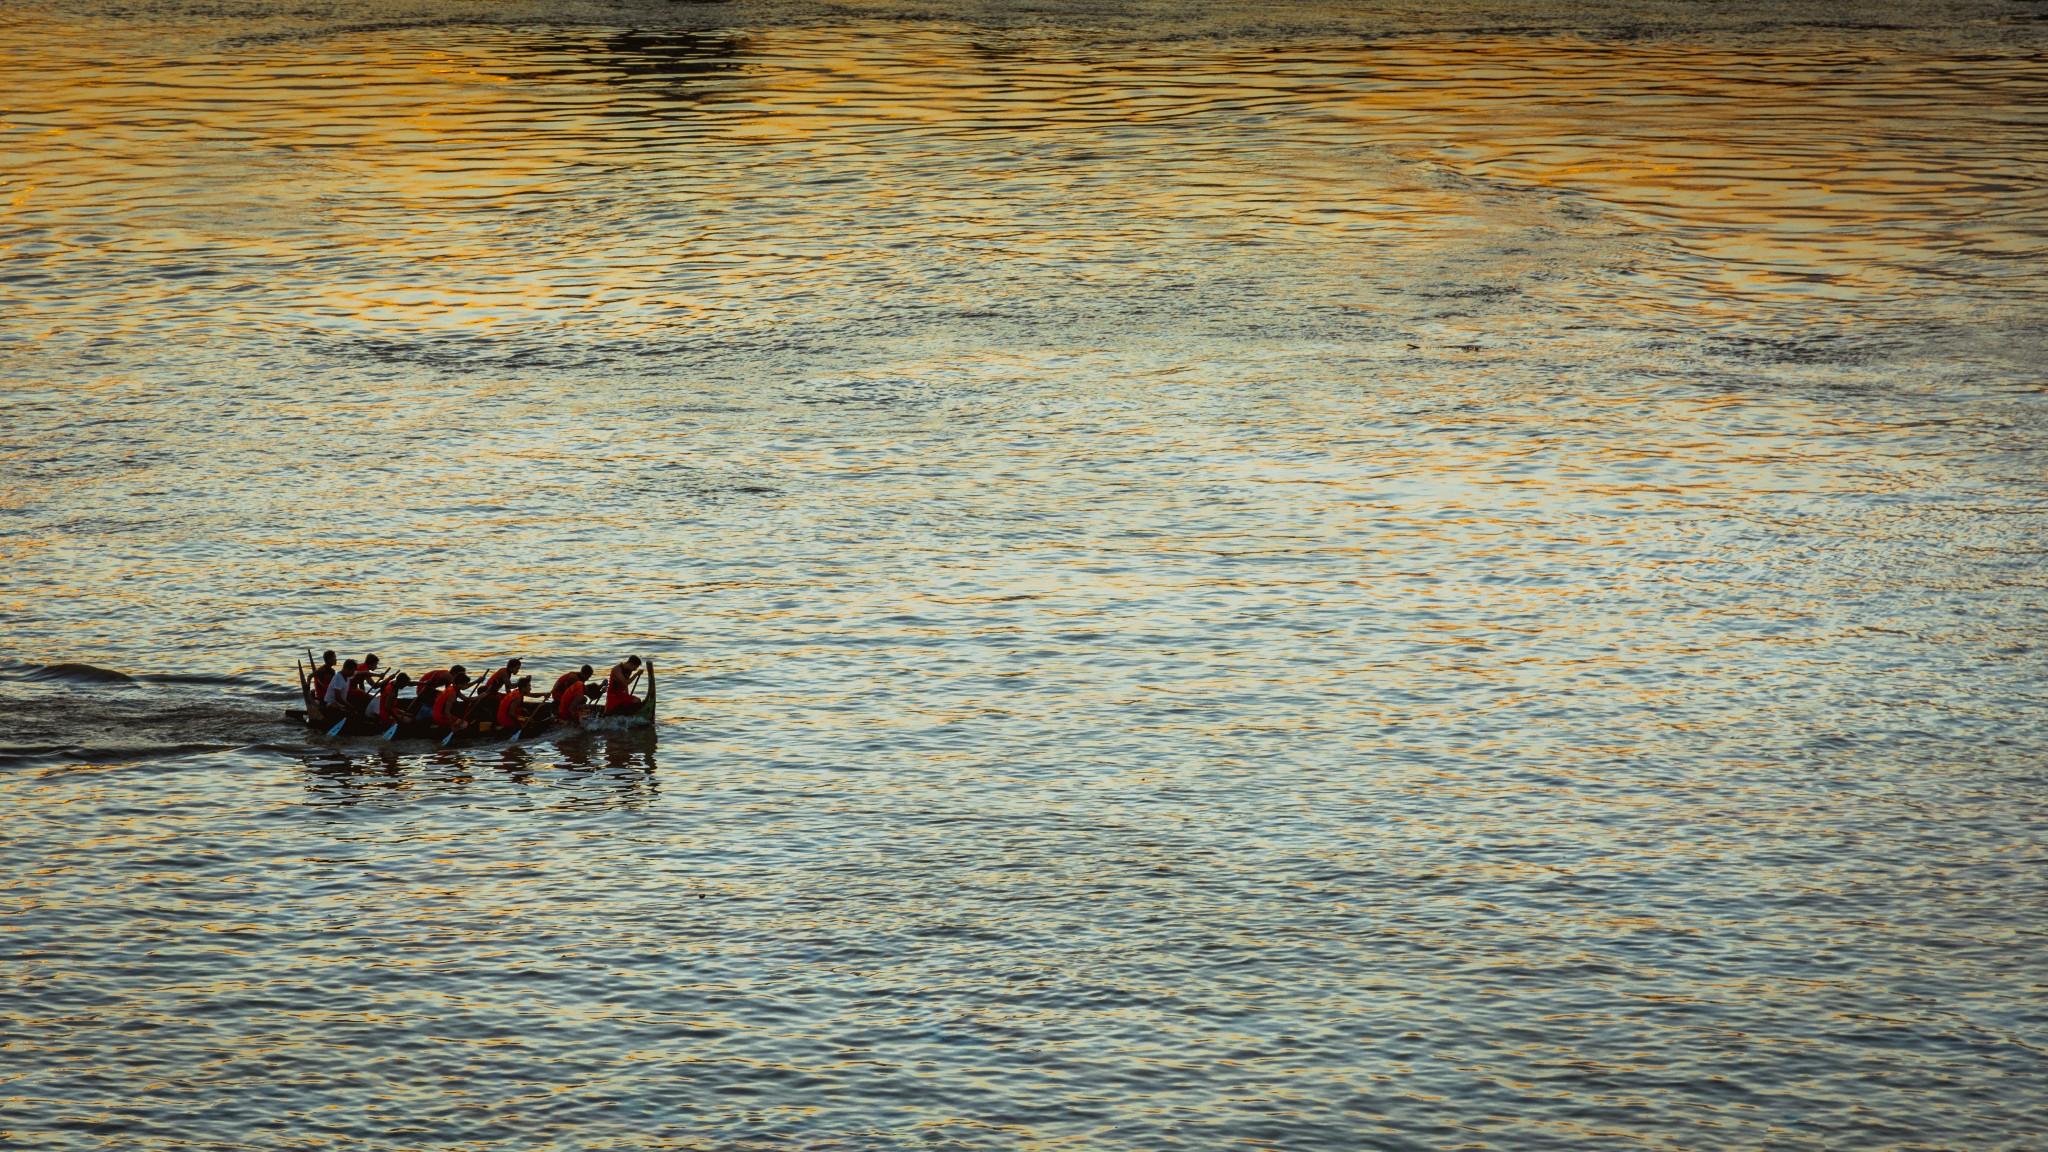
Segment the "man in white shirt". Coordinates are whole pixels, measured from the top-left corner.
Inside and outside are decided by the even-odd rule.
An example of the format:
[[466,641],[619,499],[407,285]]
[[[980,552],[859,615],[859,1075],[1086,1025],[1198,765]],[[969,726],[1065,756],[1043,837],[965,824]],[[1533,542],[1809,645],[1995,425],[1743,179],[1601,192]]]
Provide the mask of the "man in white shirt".
[[354,658],[344,661],[340,674],[331,678],[322,701],[323,706],[340,711],[346,711],[351,682],[358,666]]

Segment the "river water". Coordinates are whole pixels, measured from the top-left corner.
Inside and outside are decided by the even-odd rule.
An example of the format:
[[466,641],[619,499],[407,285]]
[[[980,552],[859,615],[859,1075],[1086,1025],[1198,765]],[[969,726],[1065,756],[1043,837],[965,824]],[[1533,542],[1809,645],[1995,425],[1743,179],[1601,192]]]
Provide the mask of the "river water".
[[[2045,1005],[2048,439],[2048,23],[2039,3],[1503,6],[963,5],[408,3],[330,7],[30,0],[0,16],[0,852],[0,1142],[10,1148],[1147,1149],[2039,1149],[2048,1126]],[[661,677],[657,729],[461,751],[316,739],[277,720],[309,646],[413,669],[523,655],[539,674],[646,653]]]

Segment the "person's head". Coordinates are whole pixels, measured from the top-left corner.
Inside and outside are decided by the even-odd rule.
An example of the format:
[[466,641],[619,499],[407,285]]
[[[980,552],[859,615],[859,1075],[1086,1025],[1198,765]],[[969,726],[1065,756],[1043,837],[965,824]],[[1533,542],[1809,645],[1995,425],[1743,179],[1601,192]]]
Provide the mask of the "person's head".
[[412,684],[412,678],[406,672],[399,672],[392,682],[396,689],[402,689]]
[[353,659],[349,659],[342,664],[342,672],[346,675],[355,673],[359,664]]
[[516,657],[509,660],[505,666],[509,672],[516,673],[520,668],[522,663],[521,659]]
[[629,655],[625,662],[628,669],[636,669],[640,666],[642,662],[640,657],[636,655]]
[[586,680],[595,673],[592,665],[586,664],[580,667],[578,674],[579,677]]
[[379,666],[380,662],[378,655],[374,653],[366,654],[366,656],[360,665],[363,670],[374,670]]
[[465,667],[458,664],[449,669],[449,681],[459,686],[468,683],[469,679]]
[[517,679],[516,684],[521,693],[529,690],[531,685],[531,676],[522,676]]
[[324,665],[331,666],[335,664],[337,657],[336,652],[332,650],[327,650],[323,652],[323,661]]

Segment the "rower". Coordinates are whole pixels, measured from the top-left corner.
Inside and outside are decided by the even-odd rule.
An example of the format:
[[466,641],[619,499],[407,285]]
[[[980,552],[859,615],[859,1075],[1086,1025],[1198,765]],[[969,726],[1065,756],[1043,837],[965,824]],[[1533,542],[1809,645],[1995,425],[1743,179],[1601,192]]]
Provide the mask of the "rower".
[[431,719],[433,705],[442,688],[455,676],[467,675],[462,665],[456,665],[449,669],[433,670],[422,675],[416,683],[413,715],[415,719],[424,716]]
[[464,720],[464,711],[460,701],[461,691],[472,682],[460,665],[449,670],[448,677],[437,693],[432,707],[431,716],[434,725],[440,728],[453,730]]
[[491,673],[478,689],[467,718],[487,719],[494,717],[502,696],[514,678],[518,676],[522,661],[518,658],[512,658],[501,668]]
[[366,717],[387,723],[398,723],[403,719],[397,699],[398,693],[413,682],[407,673],[401,672],[384,681],[375,697],[370,700],[365,712]]
[[498,706],[495,717],[498,728],[515,731],[523,728],[532,715],[523,705],[531,686],[531,676],[522,676],[505,692]]
[[323,654],[323,663],[312,672],[311,679],[314,699],[324,699],[330,682],[336,673],[336,653],[332,650],[326,650]]
[[636,711],[642,703],[640,698],[631,694],[631,689],[641,672],[641,658],[636,655],[629,655],[626,660],[612,667],[609,673],[607,687],[606,715],[616,715]]
[[560,707],[565,694],[572,686],[580,689],[593,673],[592,666],[585,664],[578,670],[562,674],[555,682],[550,692],[550,698]]
[[378,671],[379,657],[374,653],[369,653],[357,666],[357,670],[350,679],[349,700],[351,709],[360,710],[366,708],[372,699],[371,691],[379,686],[381,679]]
[[338,712],[345,711],[348,706],[351,683],[358,669],[357,661],[350,659],[343,663],[339,672],[329,678],[321,700],[323,706]]
[[580,678],[558,697],[556,703],[556,716],[561,723],[567,725],[579,725],[585,714],[586,702],[596,698],[604,689],[603,685],[586,683]]

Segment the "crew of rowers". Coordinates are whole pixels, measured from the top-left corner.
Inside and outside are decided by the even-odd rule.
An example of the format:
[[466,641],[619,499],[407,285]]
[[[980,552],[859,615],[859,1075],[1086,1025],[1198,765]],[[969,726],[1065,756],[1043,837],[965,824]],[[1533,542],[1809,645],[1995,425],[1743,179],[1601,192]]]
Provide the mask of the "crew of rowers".
[[[463,665],[430,671],[415,679],[403,672],[385,673],[376,654],[336,664],[336,653],[329,649],[311,675],[310,694],[333,719],[348,715],[367,721],[392,725],[428,720],[435,729],[452,731],[484,722],[494,722],[500,729],[519,730],[538,720],[580,723],[602,696],[601,716],[636,712],[643,700],[632,692],[645,666],[635,654],[613,666],[603,682],[593,682],[590,664],[559,676],[544,699],[534,696],[531,677],[521,674],[522,661],[515,657],[480,681],[472,680]],[[413,687],[413,697],[401,699],[400,692]]]

